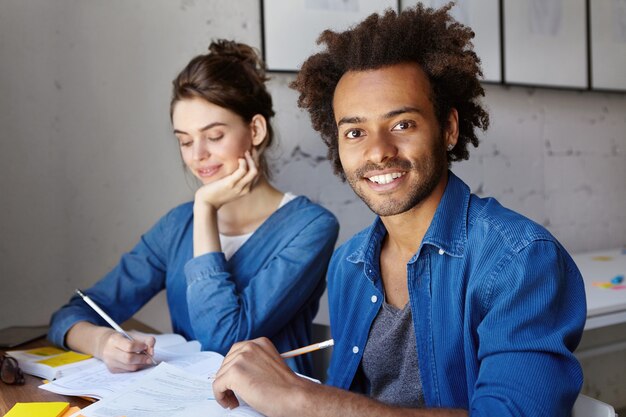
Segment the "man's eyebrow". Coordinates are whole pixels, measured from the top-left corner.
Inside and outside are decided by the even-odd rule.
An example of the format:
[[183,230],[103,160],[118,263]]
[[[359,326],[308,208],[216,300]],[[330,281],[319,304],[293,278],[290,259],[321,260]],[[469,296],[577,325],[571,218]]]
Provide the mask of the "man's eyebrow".
[[[215,123],[211,123],[199,129],[200,132],[203,132],[217,126],[226,126],[226,124],[222,122],[213,122]],[[188,135],[188,133],[184,131],[176,129],[173,130],[174,134],[184,134]]]
[[[402,114],[409,113],[417,113],[422,114],[423,112],[419,108],[407,106],[390,111],[382,116],[381,119],[389,119]],[[343,124],[353,124],[364,123],[368,119],[356,116],[352,117],[344,117],[337,122],[337,127],[339,127]]]
[[355,124],[362,123],[368,119],[366,119],[356,116],[352,117],[345,117],[339,120],[338,124],[337,122],[337,127],[339,127],[343,124]]

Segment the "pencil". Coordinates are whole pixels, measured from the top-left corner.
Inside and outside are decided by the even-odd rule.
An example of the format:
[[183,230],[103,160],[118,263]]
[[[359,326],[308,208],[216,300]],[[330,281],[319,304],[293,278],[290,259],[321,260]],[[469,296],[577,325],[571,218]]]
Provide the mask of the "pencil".
[[[334,345],[334,339],[330,339],[323,342],[313,344],[300,348],[285,352],[279,355],[284,359],[289,358],[297,356],[318,350],[323,349],[330,347]],[[208,376],[208,380],[215,380],[215,374]]]
[[297,356],[318,350],[323,349],[330,347],[334,345],[334,339],[330,339],[323,342],[313,344],[300,348],[285,352],[280,355],[283,358],[289,358]]
[[[116,331],[120,333],[129,340],[133,341],[134,339],[127,333],[107,314],[92,300],[80,290],[76,289],[76,293],[101,317]],[[144,351],[140,352],[150,357],[151,360],[154,365],[157,365],[156,361],[146,352]]]

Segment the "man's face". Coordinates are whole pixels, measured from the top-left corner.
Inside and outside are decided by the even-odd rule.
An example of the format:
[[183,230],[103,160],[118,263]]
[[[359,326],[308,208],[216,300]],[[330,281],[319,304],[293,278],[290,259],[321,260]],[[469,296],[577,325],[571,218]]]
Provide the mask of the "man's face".
[[456,111],[451,112],[449,123],[452,127],[444,132],[440,130],[430,98],[430,83],[418,64],[396,64],[376,70],[347,72],[340,80],[335,90],[333,102],[335,120],[338,127],[338,143],[339,155],[346,178],[357,195],[379,216],[390,216],[402,213],[417,206],[426,199],[443,179],[447,168],[446,147],[450,144],[456,144]]

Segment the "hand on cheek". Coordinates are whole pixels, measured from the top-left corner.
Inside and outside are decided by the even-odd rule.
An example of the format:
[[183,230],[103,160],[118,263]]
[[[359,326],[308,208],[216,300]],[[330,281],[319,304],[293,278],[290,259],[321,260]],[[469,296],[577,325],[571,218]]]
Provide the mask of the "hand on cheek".
[[246,151],[244,157],[238,159],[238,167],[234,172],[218,180],[204,185],[197,190],[195,197],[196,203],[205,203],[211,206],[216,210],[225,204],[249,193],[258,175],[258,171],[257,164],[249,151]]

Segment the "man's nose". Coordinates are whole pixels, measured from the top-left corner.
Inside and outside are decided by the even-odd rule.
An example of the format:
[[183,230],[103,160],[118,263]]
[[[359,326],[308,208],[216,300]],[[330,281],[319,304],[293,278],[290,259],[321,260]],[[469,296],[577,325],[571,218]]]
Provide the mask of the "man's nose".
[[382,163],[397,156],[397,147],[392,136],[386,132],[381,132],[371,133],[371,131],[366,146],[366,158],[370,161],[376,163]]

